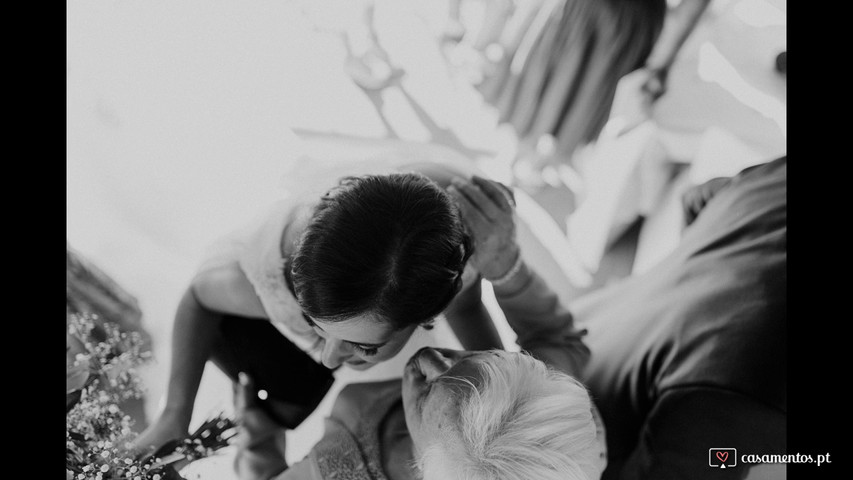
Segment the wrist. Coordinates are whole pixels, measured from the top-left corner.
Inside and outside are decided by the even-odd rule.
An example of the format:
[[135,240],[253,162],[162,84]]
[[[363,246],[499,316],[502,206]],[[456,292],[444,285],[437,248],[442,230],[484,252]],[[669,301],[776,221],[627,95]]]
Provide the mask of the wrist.
[[171,404],[167,403],[160,416],[161,420],[164,420],[178,428],[188,429],[192,416],[192,405],[179,404]]
[[502,255],[496,256],[493,261],[489,262],[488,269],[484,268],[480,270],[482,277],[493,283],[496,282],[501,283],[501,279],[508,276],[513,268],[518,268],[518,263],[521,257],[520,250],[516,244],[514,244],[502,250]]
[[666,74],[670,68],[671,62],[666,60],[656,61],[649,60],[645,63],[643,68],[652,73],[657,74]]
[[496,296],[501,297],[510,297],[522,291],[529,283],[532,277],[531,272],[526,263],[522,260],[518,268],[514,271],[512,275],[508,275],[505,282],[496,284],[492,281],[493,290]]

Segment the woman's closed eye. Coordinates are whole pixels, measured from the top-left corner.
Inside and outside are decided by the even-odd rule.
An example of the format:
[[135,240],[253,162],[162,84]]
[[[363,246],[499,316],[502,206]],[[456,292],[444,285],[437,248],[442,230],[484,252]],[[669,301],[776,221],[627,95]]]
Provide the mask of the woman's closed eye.
[[[371,320],[367,322],[360,319],[350,319],[326,323],[304,315],[305,320],[314,330],[318,334],[328,342],[332,341],[337,345],[346,345],[345,349],[364,357],[369,357],[379,355],[379,350],[388,344],[387,333],[387,327],[383,326],[380,331],[373,333],[378,323]],[[366,339],[368,338],[377,338],[376,342]]]
[[368,347],[356,344],[351,344],[355,350],[366,356],[372,356],[378,354],[378,347]]

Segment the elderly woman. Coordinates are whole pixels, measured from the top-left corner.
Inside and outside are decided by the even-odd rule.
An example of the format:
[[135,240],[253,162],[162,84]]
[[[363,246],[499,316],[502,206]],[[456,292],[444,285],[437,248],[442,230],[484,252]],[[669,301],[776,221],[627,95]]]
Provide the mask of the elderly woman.
[[572,315],[559,304],[556,296],[533,270],[528,268],[515,241],[512,200],[498,184],[475,176],[470,182],[456,178],[448,189],[461,207],[462,217],[476,244],[470,260],[493,285],[496,297],[524,352],[486,351],[457,351],[424,347],[409,359],[401,380],[348,385],[340,394],[326,423],[325,435],[303,460],[288,468],[281,456],[274,462],[270,450],[284,447],[270,440],[277,435],[261,408],[257,409],[252,379],[241,373],[237,402],[242,427],[235,467],[241,479],[467,479],[598,479],[605,463],[603,429],[585,387],[575,379],[590,355],[581,338],[586,333],[575,328]]

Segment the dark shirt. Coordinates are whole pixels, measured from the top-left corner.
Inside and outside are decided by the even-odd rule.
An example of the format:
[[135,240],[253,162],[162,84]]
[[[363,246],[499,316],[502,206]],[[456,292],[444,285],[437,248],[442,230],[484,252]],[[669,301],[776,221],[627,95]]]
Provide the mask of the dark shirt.
[[737,478],[749,470],[744,464],[725,472],[709,466],[709,448],[736,448],[739,453],[786,454],[786,351],[786,158],[782,158],[738,174],[710,199],[686,231],[677,249],[653,269],[578,300],[572,307],[578,325],[590,330],[586,341],[592,355],[583,376],[602,414],[607,430],[609,460],[604,479],[720,478],[721,473]]

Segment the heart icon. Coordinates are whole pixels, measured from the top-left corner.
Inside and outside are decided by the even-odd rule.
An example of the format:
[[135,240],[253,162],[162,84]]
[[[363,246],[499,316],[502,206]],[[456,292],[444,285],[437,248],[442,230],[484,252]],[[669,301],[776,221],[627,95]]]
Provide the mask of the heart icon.
[[717,453],[716,451],[716,456],[721,462],[725,462],[727,459],[729,454],[726,452],[718,451]]

